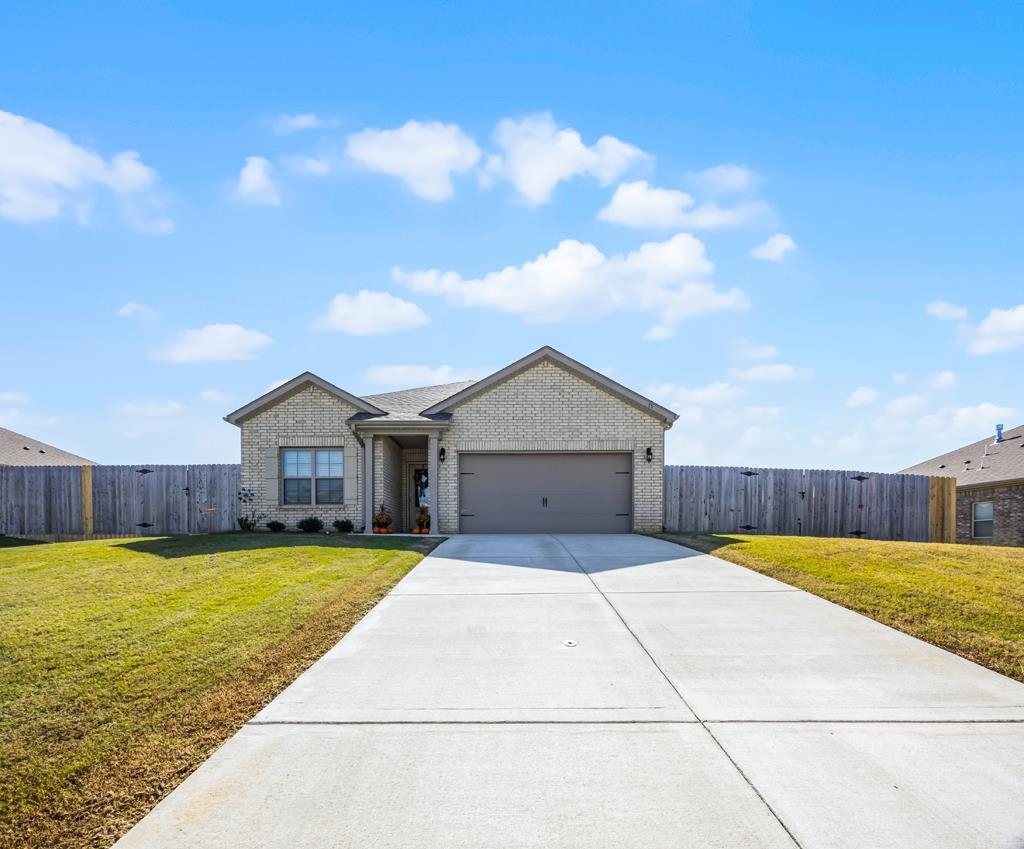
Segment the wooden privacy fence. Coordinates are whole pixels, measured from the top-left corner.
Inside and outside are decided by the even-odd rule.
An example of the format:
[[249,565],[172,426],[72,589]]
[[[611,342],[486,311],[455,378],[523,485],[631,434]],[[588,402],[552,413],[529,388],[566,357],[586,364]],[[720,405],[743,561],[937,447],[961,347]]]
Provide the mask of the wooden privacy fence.
[[857,471],[695,466],[666,466],[664,481],[666,531],[712,532],[870,538],[888,540],[956,542],[956,494],[954,478],[896,474],[875,474]]
[[12,535],[70,537],[179,534],[237,530],[240,465],[148,465],[144,466],[0,466],[0,533]]

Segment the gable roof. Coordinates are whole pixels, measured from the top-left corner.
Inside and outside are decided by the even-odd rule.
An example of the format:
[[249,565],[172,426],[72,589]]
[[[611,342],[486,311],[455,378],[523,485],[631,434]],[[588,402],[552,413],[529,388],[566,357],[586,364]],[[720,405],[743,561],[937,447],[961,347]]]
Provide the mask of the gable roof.
[[408,389],[386,393],[364,396],[362,399],[387,412],[385,416],[364,415],[359,417],[367,420],[378,421],[412,422],[433,421],[437,420],[421,414],[426,408],[436,404],[473,385],[475,381],[461,381],[446,384]]
[[1016,480],[1024,480],[1024,425],[1003,432],[1003,442],[995,443],[993,435],[902,470],[902,473],[952,476],[956,478],[958,487],[993,484]]
[[307,371],[277,387],[224,417],[225,421],[237,425],[241,424],[244,420],[274,404],[283,398],[304,385],[311,384],[345,401],[362,412],[382,416],[386,412],[363,399],[353,395],[312,373]]
[[549,346],[544,346],[506,367],[423,410],[422,415],[427,416],[447,412],[453,407],[479,394],[522,371],[544,360],[549,360],[576,374],[591,383],[671,425],[679,417],[674,412],[620,384]]
[[35,466],[94,465],[93,461],[16,432],[0,427],[0,465]]

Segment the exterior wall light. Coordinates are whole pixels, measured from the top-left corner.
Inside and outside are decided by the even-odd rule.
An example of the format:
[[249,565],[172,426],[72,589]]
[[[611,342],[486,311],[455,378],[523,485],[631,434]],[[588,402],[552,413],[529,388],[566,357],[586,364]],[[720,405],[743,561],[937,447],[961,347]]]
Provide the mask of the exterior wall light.
[[649,446],[646,450],[645,455],[646,461],[649,463],[653,461],[654,452],[653,454],[653,448]]
[[438,459],[440,463],[444,463],[446,458],[446,450],[444,447],[440,447],[438,455]]

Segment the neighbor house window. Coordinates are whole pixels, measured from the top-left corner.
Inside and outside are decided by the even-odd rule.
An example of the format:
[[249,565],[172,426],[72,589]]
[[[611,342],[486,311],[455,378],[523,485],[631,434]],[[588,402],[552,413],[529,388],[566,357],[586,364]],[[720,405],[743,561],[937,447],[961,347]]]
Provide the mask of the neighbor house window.
[[972,507],[973,512],[972,519],[973,524],[972,531],[972,537],[980,539],[991,539],[993,536],[993,527],[994,521],[993,502],[975,502]]
[[289,449],[281,452],[282,496],[284,505],[337,504],[343,503],[343,449]]

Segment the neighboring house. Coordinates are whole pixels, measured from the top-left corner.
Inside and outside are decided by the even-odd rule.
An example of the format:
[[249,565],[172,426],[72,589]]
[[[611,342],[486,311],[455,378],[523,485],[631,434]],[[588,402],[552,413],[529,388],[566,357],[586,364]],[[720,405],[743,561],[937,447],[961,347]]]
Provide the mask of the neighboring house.
[[224,418],[241,429],[242,485],[254,491],[257,510],[290,526],[311,513],[328,523],[339,518],[350,519],[357,528],[371,529],[373,514],[383,503],[399,531],[410,530],[421,505],[430,511],[432,533],[545,532],[646,532],[662,530],[664,434],[677,417],[673,412],[547,346],[481,380],[357,397],[311,373],[303,373]]
[[92,461],[13,431],[0,427],[0,465],[27,466],[70,466],[95,465]]
[[1024,425],[1005,432],[1002,425],[998,425],[995,437],[991,436],[903,470],[904,474],[951,475],[957,479],[957,542],[1018,546],[1024,546]]

